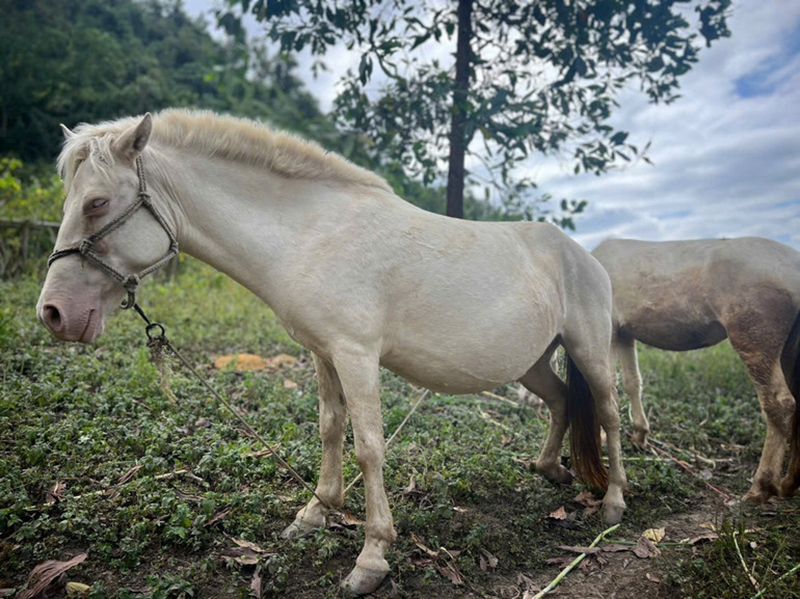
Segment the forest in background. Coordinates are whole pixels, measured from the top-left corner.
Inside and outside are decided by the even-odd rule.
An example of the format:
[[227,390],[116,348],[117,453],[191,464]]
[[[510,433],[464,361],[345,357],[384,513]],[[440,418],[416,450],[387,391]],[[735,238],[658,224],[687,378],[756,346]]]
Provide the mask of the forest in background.
[[[172,107],[200,108],[260,120],[275,128],[291,131],[386,177],[399,195],[427,210],[444,213],[444,188],[434,185],[427,186],[405,175],[400,164],[365,151],[368,143],[360,134],[340,131],[329,116],[324,114],[297,74],[297,63],[291,55],[271,55],[262,41],[246,39],[243,35],[212,38],[203,19],[190,18],[179,0],[0,0],[0,9],[4,17],[0,22],[0,220],[4,220],[0,250],[0,276],[21,273],[19,265],[52,249],[53,235],[30,232],[17,224],[23,221],[59,221],[64,192],[53,167],[62,139],[59,122],[72,127],[82,122],[95,122]],[[514,219],[519,216],[470,197],[466,207],[466,218],[486,220]]]

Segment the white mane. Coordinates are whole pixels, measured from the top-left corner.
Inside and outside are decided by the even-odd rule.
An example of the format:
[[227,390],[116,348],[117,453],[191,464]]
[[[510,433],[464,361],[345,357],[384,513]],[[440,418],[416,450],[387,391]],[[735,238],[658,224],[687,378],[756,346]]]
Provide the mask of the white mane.
[[[151,143],[211,157],[215,157],[265,168],[279,175],[294,179],[329,180],[375,187],[392,192],[391,187],[383,178],[352,163],[339,155],[327,152],[318,145],[290,134],[274,131],[262,124],[251,120],[218,115],[211,112],[181,109],[169,109],[154,115]],[[103,170],[103,166],[114,162],[111,145],[120,134],[140,121],[142,117],[127,117],[121,119],[95,124],[81,124],[75,130],[75,135],[65,141],[56,165],[68,190],[79,162],[88,159]]]

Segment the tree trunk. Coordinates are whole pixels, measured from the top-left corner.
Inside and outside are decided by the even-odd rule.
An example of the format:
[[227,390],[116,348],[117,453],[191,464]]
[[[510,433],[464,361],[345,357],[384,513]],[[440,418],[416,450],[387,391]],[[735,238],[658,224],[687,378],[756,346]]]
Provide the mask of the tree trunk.
[[456,61],[456,75],[453,94],[453,103],[449,141],[450,143],[446,214],[451,217],[463,218],[463,202],[465,173],[464,164],[467,141],[465,136],[466,112],[466,107],[470,75],[470,40],[472,33],[471,23],[472,9],[472,0],[459,0],[458,7],[458,27]]

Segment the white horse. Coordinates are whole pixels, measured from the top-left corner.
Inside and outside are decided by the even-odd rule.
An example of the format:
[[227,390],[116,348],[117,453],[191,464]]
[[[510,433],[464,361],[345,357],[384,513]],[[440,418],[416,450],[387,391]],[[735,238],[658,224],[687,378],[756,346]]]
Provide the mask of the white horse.
[[[631,401],[635,444],[645,445],[649,426],[641,401],[641,382],[635,344],[636,340],[661,349],[682,351],[708,347],[728,338],[746,366],[757,393],[767,424],[767,433],[760,462],[751,487],[744,499],[760,504],[774,495],[791,496],[800,484],[800,253],[778,242],[760,238],[654,242],[619,239],[605,241],[592,252],[606,269],[612,280],[614,303],[614,337],[617,354],[621,362],[623,387]],[[788,473],[779,485],[787,442],[791,439]]]
[[[611,285],[600,263],[555,227],[547,224],[469,222],[427,213],[400,199],[381,178],[313,145],[247,121],[200,112],[174,111],[63,130],[67,138],[58,162],[67,193],[62,226],[37,308],[39,318],[59,339],[90,342],[101,334],[105,315],[128,293],[125,308],[133,304],[138,277],[155,269],[177,247],[234,278],[269,305],[293,339],[313,352],[320,389],[320,431],[324,453],[316,493],[284,533],[293,536],[324,525],[328,510],[343,506],[342,447],[347,411],[351,417],[358,463],[365,477],[366,540],[355,567],[342,584],[361,594],[375,590],[390,569],[384,555],[396,535],[383,482],[384,437],[380,411],[379,366],[383,366],[413,382],[445,393],[476,393],[516,379],[548,401],[552,423],[536,467],[548,479],[564,483],[573,477],[559,462],[560,447],[569,421],[573,443],[572,457],[577,475],[607,490],[604,501],[605,518],[612,523],[622,518],[624,484],[611,362]],[[549,366],[550,357],[560,343],[569,352],[572,379],[565,384]],[[606,475],[598,450],[600,424],[608,436],[610,474]],[[143,194],[145,176],[153,197]]]

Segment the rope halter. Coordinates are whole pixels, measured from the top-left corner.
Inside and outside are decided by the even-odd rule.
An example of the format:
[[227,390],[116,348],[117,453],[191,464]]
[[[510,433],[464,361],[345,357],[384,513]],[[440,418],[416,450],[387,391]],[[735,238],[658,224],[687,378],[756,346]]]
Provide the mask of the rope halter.
[[[166,264],[179,252],[178,242],[174,234],[164,219],[154,206],[147,189],[142,156],[136,157],[136,165],[139,188],[136,200],[122,213],[95,233],[85,238],[77,245],[72,247],[54,251],[48,258],[48,269],[55,260],[74,254],[79,254],[108,276],[120,283],[127,293],[127,297],[121,305],[121,309],[131,309],[136,303],[136,293],[141,279],[159,269]],[[118,229],[141,207],[147,208],[166,233],[169,239],[169,248],[164,256],[154,264],[137,273],[126,275],[121,273],[103,259],[94,249],[97,242]]]

